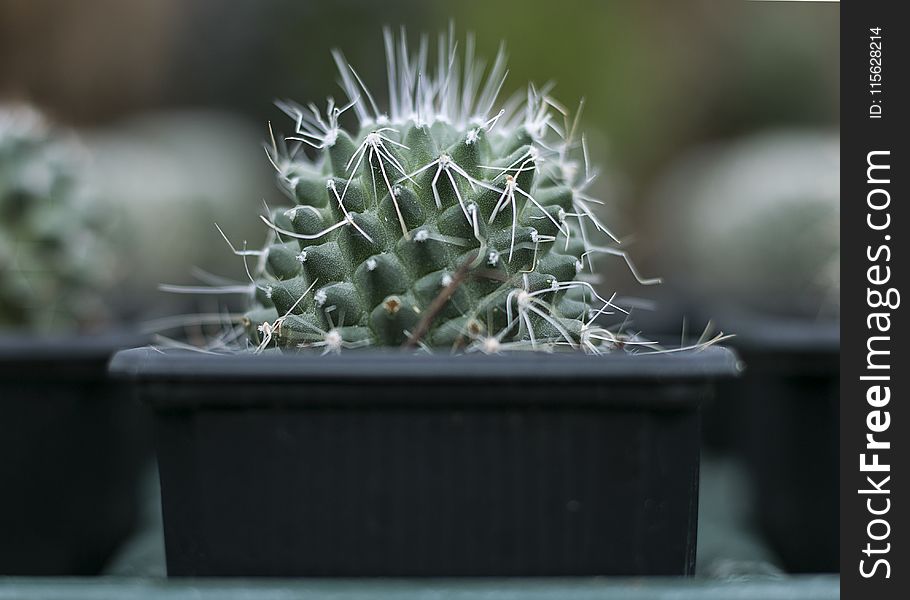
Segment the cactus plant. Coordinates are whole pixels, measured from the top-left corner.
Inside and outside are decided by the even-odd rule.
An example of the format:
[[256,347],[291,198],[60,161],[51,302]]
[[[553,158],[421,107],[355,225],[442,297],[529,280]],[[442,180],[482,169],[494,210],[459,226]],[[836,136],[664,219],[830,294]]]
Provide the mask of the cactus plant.
[[675,252],[664,252],[677,271],[686,273],[689,285],[702,294],[767,314],[832,318],[839,314],[840,220],[839,137],[835,131],[797,130],[771,130],[736,140],[701,148],[683,157],[662,179],[654,195],[654,222],[659,227],[658,238]]
[[84,157],[82,147],[60,135],[40,113],[24,105],[0,106],[0,327],[30,330],[55,330],[88,326],[103,319],[105,312],[96,288],[107,271],[98,250],[98,240],[104,221],[104,213],[92,205],[79,177]]
[[[430,63],[426,37],[412,55],[405,39],[385,30],[389,107],[384,111],[358,73],[337,50],[334,54],[347,102],[329,100],[324,114],[316,106],[279,102],[279,107],[295,121],[295,134],[266,144],[266,151],[293,206],[261,216],[270,233],[263,250],[233,249],[238,254],[257,259],[247,268],[254,283],[254,305],[242,320],[254,348],[321,348],[327,352],[356,347],[405,345],[473,351],[572,348],[598,353],[617,347],[615,334],[596,323],[595,316],[620,310],[591,285],[592,257],[601,254],[623,257],[641,284],[657,283],[640,277],[608,228],[596,217],[588,188],[594,179],[578,120],[550,96],[551,86],[534,87],[496,106],[507,69],[502,49],[488,70],[476,56],[473,38],[468,36],[462,59],[451,30],[440,37],[436,66]],[[355,126],[347,129],[341,122],[354,116]]]

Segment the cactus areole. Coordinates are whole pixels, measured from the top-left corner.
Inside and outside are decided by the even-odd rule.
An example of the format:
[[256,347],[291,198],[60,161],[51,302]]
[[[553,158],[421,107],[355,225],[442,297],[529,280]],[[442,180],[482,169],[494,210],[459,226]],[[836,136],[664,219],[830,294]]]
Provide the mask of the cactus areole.
[[[578,114],[572,116],[549,95],[549,86],[535,88],[502,103],[497,100],[507,72],[502,50],[488,69],[475,57],[473,39],[469,36],[462,56],[451,34],[441,36],[436,64],[429,62],[425,38],[413,54],[405,41],[385,31],[389,104],[383,109],[356,70],[336,51],[334,55],[347,101],[337,104],[330,98],[325,110],[281,101],[278,106],[295,121],[295,134],[265,145],[281,186],[296,205],[261,217],[270,230],[267,246],[261,251],[237,250],[247,262],[255,286],[254,305],[242,321],[255,348],[316,348],[328,352],[366,346],[413,346],[493,353],[512,348],[548,350],[565,347],[599,354],[614,347],[613,334],[593,322],[600,313],[621,311],[590,284],[593,254],[609,254],[630,260],[592,210],[597,201],[586,193],[595,176],[588,163],[585,141],[578,128]],[[357,122],[350,130],[341,123]]]

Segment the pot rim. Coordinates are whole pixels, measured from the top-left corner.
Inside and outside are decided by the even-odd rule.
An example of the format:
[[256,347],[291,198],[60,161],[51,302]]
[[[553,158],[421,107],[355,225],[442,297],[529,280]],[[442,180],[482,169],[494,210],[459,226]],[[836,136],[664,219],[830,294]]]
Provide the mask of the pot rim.
[[516,382],[577,383],[587,381],[694,381],[737,376],[743,367],[733,350],[717,346],[695,351],[655,354],[593,356],[574,353],[518,352],[500,355],[472,355],[410,354],[398,351],[361,350],[326,356],[302,354],[212,354],[178,349],[136,348],[118,352],[111,361],[109,371],[113,377],[137,382],[210,381],[294,383],[336,383],[445,381],[476,384],[484,382],[497,383]]
[[0,336],[0,381],[18,381],[30,378],[61,380],[75,379],[102,380],[106,377],[105,367],[116,351],[148,342],[149,337],[126,329],[114,329],[102,333],[82,334],[73,333],[61,334],[38,334],[23,332],[3,332]]

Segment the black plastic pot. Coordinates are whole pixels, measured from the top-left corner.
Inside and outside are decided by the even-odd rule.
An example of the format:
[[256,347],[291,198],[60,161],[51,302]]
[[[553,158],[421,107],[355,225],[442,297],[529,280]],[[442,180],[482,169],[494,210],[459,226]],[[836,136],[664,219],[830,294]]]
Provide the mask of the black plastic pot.
[[152,458],[149,421],[141,404],[124,402],[113,390],[105,369],[110,358],[118,349],[142,342],[140,337],[123,335],[84,337],[39,338],[20,335],[0,337],[0,526],[0,575],[77,575],[96,574],[133,527],[137,514],[136,487],[144,462]]
[[594,357],[524,353],[502,357],[347,353],[340,356],[222,356],[142,349],[119,352],[111,363],[112,374],[133,381],[138,397],[154,406],[158,424],[158,457],[162,491],[168,574],[186,576],[428,576],[650,574],[692,574],[695,559],[699,449],[699,403],[710,394],[714,377],[735,375],[737,361],[731,352],[717,347],[698,354]]
[[761,529],[789,572],[836,572],[839,568],[839,324],[835,322],[740,313],[720,317],[725,329],[735,332],[737,337],[729,341],[747,365],[742,378],[719,384],[716,403],[706,411],[707,421],[718,439],[725,431],[727,444],[743,455],[753,477],[757,496],[757,515]]

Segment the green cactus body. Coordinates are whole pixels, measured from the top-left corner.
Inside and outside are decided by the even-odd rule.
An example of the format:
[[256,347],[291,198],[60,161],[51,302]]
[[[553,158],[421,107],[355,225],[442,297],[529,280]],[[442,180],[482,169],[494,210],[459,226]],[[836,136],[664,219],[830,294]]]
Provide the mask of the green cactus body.
[[[313,347],[335,352],[348,347],[413,345],[494,352],[507,348],[551,349],[560,346],[600,351],[606,332],[592,324],[595,314],[613,308],[585,279],[592,253],[626,254],[615,248],[591,245],[590,236],[610,233],[593,215],[585,188],[592,178],[573,155],[584,148],[573,121],[556,122],[547,89],[530,88],[526,99],[510,101],[497,113],[492,110],[506,71],[502,53],[486,75],[473,57],[473,42],[470,37],[463,70],[449,35],[441,39],[441,48],[447,47],[435,73],[428,77],[425,46],[412,58],[404,41],[386,32],[390,109],[382,113],[357,73],[335,54],[349,103],[337,108],[330,99],[325,116],[313,106],[279,105],[296,121],[296,133],[267,149],[281,185],[296,205],[262,217],[270,229],[269,242],[260,253],[255,276],[255,303],[243,320],[250,339],[258,349]],[[348,110],[355,113],[360,125],[352,132],[338,124]]]
[[79,173],[83,163],[82,148],[60,137],[35,110],[22,106],[0,106],[0,325],[4,328],[32,330],[55,330],[90,326],[106,315],[95,288],[105,276],[104,261],[98,250],[104,215],[90,204]]

